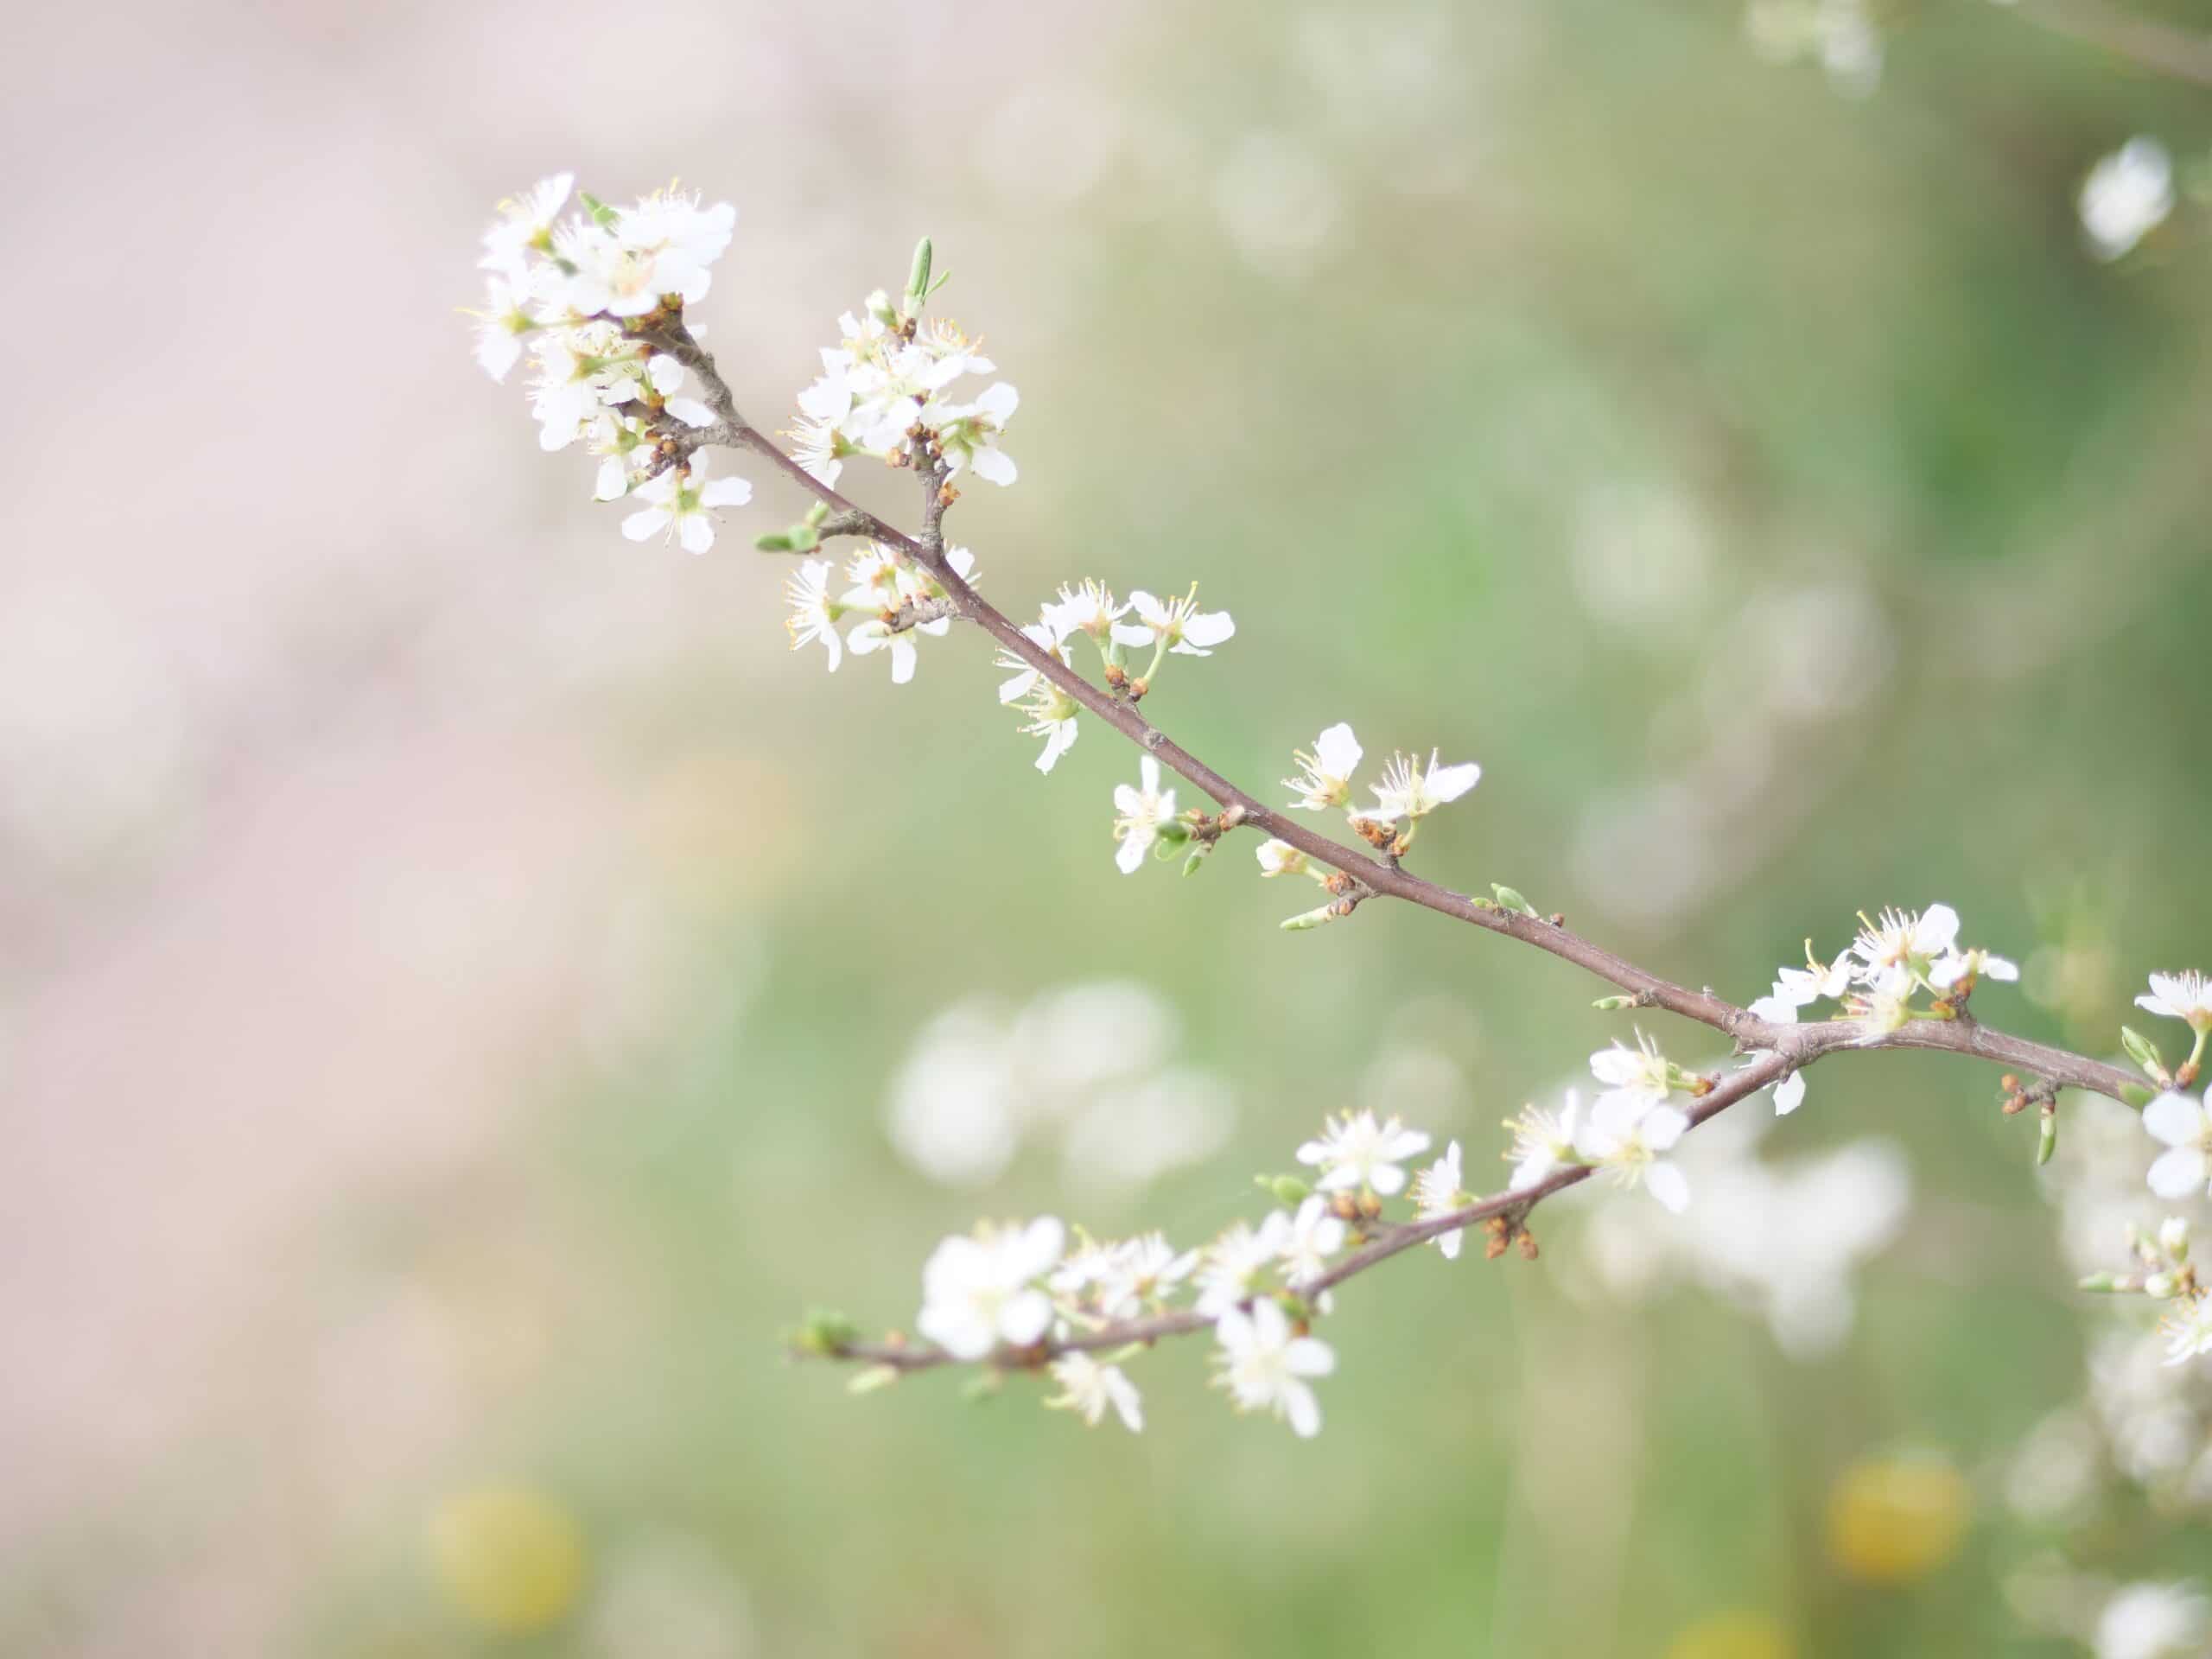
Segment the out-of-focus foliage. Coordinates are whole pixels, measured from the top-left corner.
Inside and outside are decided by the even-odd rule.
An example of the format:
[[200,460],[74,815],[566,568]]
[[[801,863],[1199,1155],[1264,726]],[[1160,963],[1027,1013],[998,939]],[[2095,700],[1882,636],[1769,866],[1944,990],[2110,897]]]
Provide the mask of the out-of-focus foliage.
[[[1047,780],[995,702],[988,652],[955,637],[911,688],[783,654],[776,560],[633,547],[472,367],[459,318],[486,204],[558,165],[640,191],[676,173],[741,211],[702,321],[749,413],[779,417],[834,321],[931,232],[954,315],[1023,388],[1020,490],[969,493],[951,521],[1009,611],[1084,573],[1230,606],[1237,638],[1147,707],[1181,742],[1255,786],[1328,722],[1484,764],[1482,786],[1421,836],[1416,867],[1476,893],[1503,881],[1661,972],[1748,999],[1808,934],[1833,953],[1863,907],[1948,900],[2026,976],[1976,997],[1990,1020],[2107,1052],[2144,971],[2206,962],[2208,367],[2212,251],[2190,201],[2121,259],[2086,248],[2076,199],[2096,160],[2147,133],[2184,165],[2212,148],[2212,104],[1979,4],[1922,8],[1894,23],[1872,92],[1765,57],[1726,6],[880,8],[646,4],[296,11],[50,22],[54,59],[101,68],[15,100],[11,125],[84,146],[16,204],[51,253],[0,276],[19,317],[96,319],[34,333],[10,432],[30,485],[0,569],[1,1085],[9,1092],[5,1645],[28,1651],[610,1655],[1571,1653],[1723,1657],[2073,1650],[2113,1584],[2190,1573],[2212,1531],[2114,1478],[2080,1414],[2092,1339],[2018,1121],[1974,1066],[1902,1054],[1832,1064],[1756,1155],[1781,1161],[1878,1135],[1904,1150],[1913,1199],[1894,1241],[1857,1272],[1847,1336],[1784,1351],[1757,1302],[1599,1270],[1596,1185],[1539,1217],[1541,1262],[1409,1259],[1341,1295],[1320,1439],[1228,1417],[1193,1343],[1147,1359],[1141,1439],[929,1378],[851,1401],[834,1372],[781,1363],[775,1332],[822,1301],[876,1329],[912,1320],[924,1255],[980,1212],[1211,1234],[1334,1108],[1395,1106],[1490,1170],[1500,1120],[1626,1027],[1564,965],[1388,905],[1294,937],[1241,849],[1191,880],[1113,869],[1109,797],[1135,757],[1095,726]],[[1024,1079],[1016,1032],[1068,988],[1137,985],[1165,1015],[1143,1039],[1204,1120],[1193,1147],[1086,1177],[1081,1126],[1135,1081]],[[989,1123],[928,1173],[896,1103],[949,1009],[990,1033]],[[143,459],[56,417],[52,400],[90,374],[127,392]],[[2081,1477],[2042,1504],[2022,1453]]]

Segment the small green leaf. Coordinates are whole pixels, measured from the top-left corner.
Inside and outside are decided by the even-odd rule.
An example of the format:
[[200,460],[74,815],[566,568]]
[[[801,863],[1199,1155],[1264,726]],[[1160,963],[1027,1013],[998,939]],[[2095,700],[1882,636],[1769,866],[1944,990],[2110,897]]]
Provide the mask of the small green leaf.
[[858,1395],[874,1392],[895,1383],[899,1379],[899,1370],[890,1364],[880,1364],[868,1367],[855,1374],[846,1385],[849,1395]]
[[2157,1047],[2152,1041],[2131,1028],[2122,1026],[2120,1033],[2123,1046],[2133,1059],[2152,1078],[2163,1084],[2168,1079],[2169,1074]]
[[1309,1183],[1294,1175],[1284,1174],[1274,1176],[1260,1175],[1255,1177],[1255,1185],[1286,1206],[1296,1206],[1311,1194],[1313,1190]]
[[1636,1007],[1636,997],[1625,995],[1616,995],[1596,999],[1592,1005],[1595,1009],[1605,1011],[1614,1011]]
[[931,273],[933,252],[931,238],[925,235],[917,244],[912,257],[906,292],[910,308],[918,308],[931,291]]
[[1537,918],[1538,912],[1525,897],[1514,888],[1500,884],[1493,883],[1493,892],[1500,906],[1531,918]]
[[2035,1163],[2039,1166],[2048,1164],[2055,1153],[2058,1140],[2057,1120],[2056,1112],[2047,1110],[2041,1114],[2039,1135]]

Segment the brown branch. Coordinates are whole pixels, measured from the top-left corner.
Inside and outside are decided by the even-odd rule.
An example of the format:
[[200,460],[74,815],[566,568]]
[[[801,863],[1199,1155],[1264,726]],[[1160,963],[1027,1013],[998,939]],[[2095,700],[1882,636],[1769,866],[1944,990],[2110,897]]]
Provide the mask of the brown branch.
[[[1209,795],[1230,818],[1283,841],[1357,883],[1363,897],[1389,895],[1536,947],[1631,994],[1637,1007],[1656,1007],[1715,1029],[1757,1058],[1714,1084],[1688,1110],[1692,1127],[1830,1053],[1848,1050],[1922,1049],[1954,1052],[2032,1072],[2053,1086],[2081,1089],[2120,1099],[2142,1084],[2136,1073],[2061,1049],[1989,1029],[1961,1009],[1953,1018],[1914,1018],[1895,1031],[1874,1031],[1850,1019],[1792,1025],[1769,1022],[1714,995],[1665,981],[1547,918],[1500,907],[1412,874],[1396,861],[1336,842],[1257,800],[1167,737],[1128,700],[1095,684],[1034,643],[945,563],[940,523],[951,496],[941,461],[923,454],[916,469],[925,489],[925,535],[913,538],[815,478],[741,415],[713,360],[676,316],[652,320],[640,336],[680,359],[706,386],[718,423],[687,435],[691,448],[710,444],[752,450],[831,511],[834,522],[894,549],[925,569],[946,594],[945,612],[972,621],[1080,705]],[[1505,1215],[1516,1223],[1532,1207],[1594,1173],[1577,1166],[1524,1191],[1499,1192],[1431,1220],[1377,1227],[1371,1240],[1300,1290],[1313,1296],[1424,1242]],[[1002,1350],[979,1362],[1002,1370],[1034,1369],[1066,1352],[1103,1351],[1210,1328],[1211,1319],[1185,1310],[1119,1322],[1017,1350]],[[908,1371],[962,1363],[931,1344],[849,1342],[828,1351],[833,1357]]]
[[[968,1363],[1007,1370],[1036,1369],[1068,1352],[1106,1351],[1210,1329],[1214,1320],[1194,1311],[1185,1310],[1121,1321],[1019,1349],[1002,1349],[978,1362],[962,1362],[934,1345],[850,1342],[836,1346],[824,1357],[911,1371]],[[1592,1177],[1597,1169],[1586,1166],[1564,1169],[1529,1188],[1500,1192],[1442,1215],[1418,1222],[1381,1227],[1373,1239],[1347,1255],[1324,1273],[1292,1291],[1308,1301],[1389,1259],[1432,1240],[1510,1214],[1516,1221],[1544,1200]],[[1768,1055],[1729,1075],[1688,1111],[1693,1128],[1738,1102],[1782,1079],[1794,1066],[1780,1055]]]

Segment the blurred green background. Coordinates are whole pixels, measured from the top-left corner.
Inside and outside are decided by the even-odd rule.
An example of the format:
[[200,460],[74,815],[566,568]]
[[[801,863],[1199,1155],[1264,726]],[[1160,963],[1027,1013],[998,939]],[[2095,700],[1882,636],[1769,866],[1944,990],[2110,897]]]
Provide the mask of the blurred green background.
[[[1887,57],[1871,92],[1761,57],[1726,3],[1330,9],[642,6],[149,13],[92,78],[23,94],[14,123],[99,116],[93,176],[143,207],[119,229],[46,183],[29,188],[89,255],[98,342],[34,342],[32,365],[113,379],[156,453],[130,490],[35,410],[10,416],[34,474],[16,551],[7,698],[6,1166],[10,1651],[578,1655],[1579,1653],[1703,1659],[2079,1649],[2027,1631],[2005,1586],[2052,1551],[2116,1580],[2201,1567],[2212,1529],[2112,1486],[2061,1529],[2005,1499],[2022,1437],[2082,1392],[2087,1331],[2018,1122],[1975,1067],[1922,1055],[1823,1067],[1764,1156],[1886,1135],[1908,1150],[1916,1198],[1834,1354],[1793,1359],[1758,1319],[1699,1291],[1614,1297],[1576,1246],[1594,1191],[1545,1212],[1542,1262],[1411,1259],[1342,1294],[1318,1441],[1228,1415],[1192,1342],[1135,1366],[1150,1420],[1138,1440],[932,1377],[851,1401],[842,1372],[784,1363],[778,1332],[819,1303],[877,1329],[911,1323],[928,1249],[980,1216],[1044,1213],[1195,1243],[1261,1205],[1250,1184],[1341,1106],[1406,1109],[1489,1180],[1503,1118],[1627,1029],[1573,969],[1419,912],[1379,905],[1318,934],[1274,931],[1302,899],[1227,854],[1193,880],[1112,869],[1108,798],[1135,758],[1097,725],[1042,779],[974,638],[930,641],[916,684],[782,653],[778,565],[747,547],[799,504],[774,484],[704,560],[622,543],[577,456],[540,457],[518,391],[482,382],[455,318],[491,201],[561,166],[616,198],[681,175],[741,215],[702,317],[747,411],[781,418],[834,321],[932,233],[957,316],[1021,390],[1014,490],[970,489],[950,522],[1009,612],[1084,574],[1228,606],[1239,633],[1211,662],[1177,661],[1147,710],[1182,743],[1264,794],[1324,724],[1484,766],[1480,789],[1425,830],[1414,864],[1468,891],[1502,880],[1654,970],[1747,1001],[1802,944],[1840,950],[1859,908],[1946,901],[2028,976],[1976,1000],[1985,1019],[2105,1053],[2146,969],[2206,965],[2203,621],[2212,607],[2206,221],[2191,201],[2125,260],[2085,250],[2075,195],[2098,156],[2151,133],[2186,165],[2212,144],[2212,99],[1977,3],[1884,14]],[[1234,1091],[1229,1144],[1141,1187],[1088,1190],[1038,1141],[980,1187],[933,1185],[892,1149],[885,1103],[918,1032],[949,1004],[1105,980],[1147,985],[1173,1008],[1176,1055]],[[1911,1532],[1849,1481],[1935,1464],[1933,1542],[1869,1569],[1836,1531]]]

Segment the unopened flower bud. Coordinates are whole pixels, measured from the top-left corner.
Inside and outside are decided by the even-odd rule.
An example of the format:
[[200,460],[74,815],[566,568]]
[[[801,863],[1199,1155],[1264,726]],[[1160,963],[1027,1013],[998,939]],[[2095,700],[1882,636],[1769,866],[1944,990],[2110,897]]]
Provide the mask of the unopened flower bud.
[[2190,1228],[2186,1217],[2170,1217],[2162,1223],[2158,1235],[2160,1249],[2177,1263],[2187,1259],[2190,1240]]

